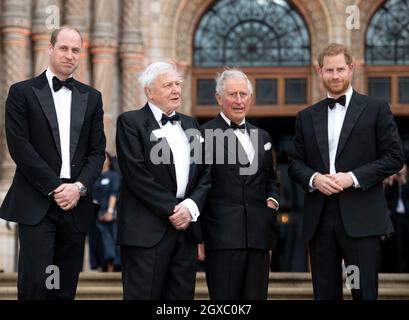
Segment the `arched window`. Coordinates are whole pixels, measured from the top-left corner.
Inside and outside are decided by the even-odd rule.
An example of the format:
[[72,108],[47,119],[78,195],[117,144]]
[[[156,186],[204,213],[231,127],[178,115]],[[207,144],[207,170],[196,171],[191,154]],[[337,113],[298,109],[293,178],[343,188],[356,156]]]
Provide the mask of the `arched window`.
[[253,83],[255,103],[251,114],[259,116],[282,115],[294,115],[301,107],[305,107],[311,101],[310,86],[311,63],[309,34],[303,19],[296,10],[285,0],[218,0],[205,12],[198,24],[193,43],[193,113],[197,116],[208,116],[213,115],[218,111],[214,97],[215,84],[214,79],[217,73],[225,67],[239,67],[247,74]]
[[409,2],[405,0],[389,0],[384,3],[376,12],[373,16],[367,30],[365,52],[368,94],[389,101],[395,114],[408,115],[408,108],[402,108],[402,105],[408,105],[409,101]]
[[203,67],[232,66],[238,65],[242,67],[279,66],[306,66],[310,64],[309,36],[303,21],[297,12],[290,7],[286,1],[252,0],[223,0],[216,3],[203,17],[199,24],[194,40],[194,65]]

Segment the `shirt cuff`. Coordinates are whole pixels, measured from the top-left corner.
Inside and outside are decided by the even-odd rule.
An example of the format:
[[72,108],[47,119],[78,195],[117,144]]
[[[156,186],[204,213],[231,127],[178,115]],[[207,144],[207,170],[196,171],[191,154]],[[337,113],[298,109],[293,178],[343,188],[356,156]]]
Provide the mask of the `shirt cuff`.
[[309,189],[310,187],[309,191],[311,192],[315,190],[316,189],[313,185],[313,181],[316,175],[318,175],[318,172],[317,172],[315,173],[314,173],[311,177],[309,181]]
[[347,173],[352,177],[353,181],[353,187],[355,188],[359,188],[360,186],[360,185],[355,175],[351,172],[351,171]]
[[267,201],[270,200],[274,202],[277,206],[278,207],[274,210],[278,210],[279,208],[279,204],[277,200],[271,197],[270,196],[267,200]]
[[191,222],[196,222],[200,214],[199,210],[196,204],[192,199],[188,198],[184,200],[180,203],[186,206],[190,213],[192,218]]

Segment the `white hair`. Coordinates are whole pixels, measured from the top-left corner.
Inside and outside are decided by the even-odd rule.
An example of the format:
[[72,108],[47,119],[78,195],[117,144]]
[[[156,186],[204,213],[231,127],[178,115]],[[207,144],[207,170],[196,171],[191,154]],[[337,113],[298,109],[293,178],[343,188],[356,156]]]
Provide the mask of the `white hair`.
[[167,62],[157,61],[159,62],[154,62],[147,67],[142,73],[139,77],[138,80],[141,85],[143,88],[148,87],[150,87],[152,83],[158,75],[170,72],[175,72],[178,76],[178,77],[182,78],[175,65]]
[[224,83],[226,79],[235,77],[236,78],[241,78],[247,81],[248,89],[249,96],[251,96],[253,91],[252,84],[245,73],[238,69],[227,69],[222,72],[222,73],[217,75],[216,80],[216,91],[219,95],[223,95],[224,87]]

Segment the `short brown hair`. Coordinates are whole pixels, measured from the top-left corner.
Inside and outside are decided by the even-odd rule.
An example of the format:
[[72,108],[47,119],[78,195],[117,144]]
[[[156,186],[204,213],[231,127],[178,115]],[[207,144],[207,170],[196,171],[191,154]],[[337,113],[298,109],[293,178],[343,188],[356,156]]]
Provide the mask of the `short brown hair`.
[[325,56],[332,56],[340,54],[344,54],[346,63],[349,65],[351,64],[353,59],[350,51],[345,45],[336,43],[331,43],[331,44],[324,48],[321,52],[318,57],[318,64],[321,69],[323,66],[323,61]]
[[68,25],[64,25],[54,30],[51,35],[50,42],[53,47],[57,41],[57,38],[60,32],[64,30],[72,30],[78,33],[81,39],[81,46],[83,42],[83,39],[82,35],[78,29],[74,27]]

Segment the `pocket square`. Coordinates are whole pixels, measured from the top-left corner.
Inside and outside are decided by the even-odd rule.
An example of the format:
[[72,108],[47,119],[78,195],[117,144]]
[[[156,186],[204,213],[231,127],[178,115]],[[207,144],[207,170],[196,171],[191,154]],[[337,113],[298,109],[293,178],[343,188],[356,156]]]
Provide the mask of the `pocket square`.
[[267,151],[271,149],[272,145],[270,142],[266,143],[264,146],[264,150]]
[[161,129],[156,129],[152,131],[152,133],[156,138],[157,139],[163,138],[165,136],[163,130]]

